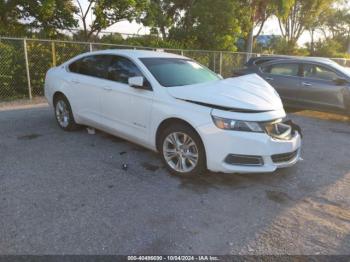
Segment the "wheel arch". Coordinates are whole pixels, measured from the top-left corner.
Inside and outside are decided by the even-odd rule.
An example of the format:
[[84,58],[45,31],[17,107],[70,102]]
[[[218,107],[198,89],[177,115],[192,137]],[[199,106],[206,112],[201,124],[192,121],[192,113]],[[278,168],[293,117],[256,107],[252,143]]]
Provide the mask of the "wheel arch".
[[204,149],[205,151],[205,145],[201,136],[197,130],[187,121],[183,119],[176,117],[172,117],[170,118],[164,119],[158,126],[157,130],[155,134],[156,149],[160,152],[160,137],[162,133],[168,126],[173,125],[179,123],[179,124],[183,124],[189,127],[190,128],[197,134],[201,141]]
[[54,105],[56,100],[61,96],[65,97],[67,99],[66,95],[62,92],[61,91],[57,91],[53,94],[52,101],[53,105]]

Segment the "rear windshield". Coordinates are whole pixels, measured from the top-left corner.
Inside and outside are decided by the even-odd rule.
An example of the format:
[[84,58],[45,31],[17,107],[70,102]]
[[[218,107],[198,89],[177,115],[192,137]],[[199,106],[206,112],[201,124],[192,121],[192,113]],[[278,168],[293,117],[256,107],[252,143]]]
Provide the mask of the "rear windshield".
[[139,58],[142,62],[148,69],[160,84],[165,87],[180,86],[190,85],[195,84],[208,82],[221,79],[217,74],[216,74],[205,67],[192,60],[188,59],[176,58]]

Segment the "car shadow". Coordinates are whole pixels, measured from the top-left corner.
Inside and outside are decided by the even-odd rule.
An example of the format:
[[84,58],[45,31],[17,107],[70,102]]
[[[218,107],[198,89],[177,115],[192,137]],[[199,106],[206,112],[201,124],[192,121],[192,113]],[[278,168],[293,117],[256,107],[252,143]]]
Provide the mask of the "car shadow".
[[210,172],[203,174],[195,176],[183,177],[179,176],[175,176],[179,181],[179,188],[190,190],[197,193],[206,193],[210,189],[218,189],[222,188],[235,189],[241,189],[248,188],[253,186],[260,185],[272,187],[273,185],[277,185],[283,180],[288,179],[288,176],[294,171],[290,170],[279,170],[272,173],[258,173],[236,174],[230,174]]

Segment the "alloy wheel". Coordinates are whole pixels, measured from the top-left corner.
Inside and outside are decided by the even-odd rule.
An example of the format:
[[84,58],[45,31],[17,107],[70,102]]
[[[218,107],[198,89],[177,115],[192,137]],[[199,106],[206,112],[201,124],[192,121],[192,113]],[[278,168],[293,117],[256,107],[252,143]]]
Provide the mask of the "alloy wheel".
[[198,148],[195,142],[188,134],[181,132],[173,132],[168,135],[164,140],[163,145],[163,150],[164,158],[168,165],[174,170],[181,173],[191,172],[197,165],[199,156],[198,152]]
[[55,108],[56,116],[57,120],[60,126],[64,128],[68,127],[70,119],[70,114],[68,106],[65,101],[61,100],[58,100],[56,104],[56,110]]

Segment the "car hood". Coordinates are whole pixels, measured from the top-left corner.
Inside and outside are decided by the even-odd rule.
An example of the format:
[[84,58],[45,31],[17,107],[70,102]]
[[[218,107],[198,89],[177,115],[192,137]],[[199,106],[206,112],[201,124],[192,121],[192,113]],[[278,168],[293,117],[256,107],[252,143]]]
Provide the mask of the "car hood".
[[171,87],[167,88],[170,95],[176,98],[205,105],[234,111],[235,109],[239,110],[256,111],[266,111],[279,110],[283,107],[281,100],[275,89],[259,76],[255,74],[251,74],[243,76],[214,81],[206,83],[182,86]]

